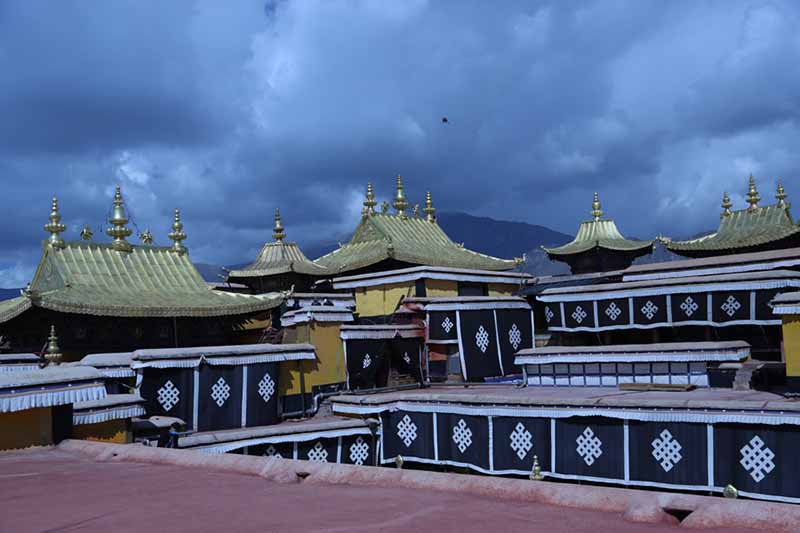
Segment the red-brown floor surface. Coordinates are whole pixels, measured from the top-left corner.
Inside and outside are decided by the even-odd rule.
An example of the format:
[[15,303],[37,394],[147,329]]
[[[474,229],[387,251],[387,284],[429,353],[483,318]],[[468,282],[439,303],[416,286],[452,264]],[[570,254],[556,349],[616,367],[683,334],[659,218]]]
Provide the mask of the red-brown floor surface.
[[[336,532],[373,531],[397,532],[422,531],[451,532],[479,531],[492,533],[534,531],[551,533],[654,532],[681,531],[678,527],[629,523],[616,514],[525,503],[501,501],[461,494],[409,489],[274,483],[254,476],[206,471],[202,469],[150,464],[98,462],[62,451],[42,450],[0,454],[0,531],[5,533],[99,531],[118,533],[127,532],[204,532],[215,533],[293,531]],[[728,533],[747,530],[724,529]]]

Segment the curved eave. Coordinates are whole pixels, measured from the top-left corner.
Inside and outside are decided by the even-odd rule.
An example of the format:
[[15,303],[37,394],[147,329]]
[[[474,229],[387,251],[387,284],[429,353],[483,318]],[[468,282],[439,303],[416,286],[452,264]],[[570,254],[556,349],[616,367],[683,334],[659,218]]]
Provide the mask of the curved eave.
[[772,228],[762,231],[752,232],[748,235],[737,239],[731,239],[719,238],[717,233],[712,234],[698,239],[694,239],[686,241],[669,241],[665,243],[665,247],[671,251],[717,251],[730,250],[755,247],[780,241],[800,234],[800,227],[782,227],[780,228]]
[[27,296],[20,296],[15,298],[0,302],[0,323],[6,322],[18,316],[32,307],[32,302]]
[[576,255],[598,249],[613,252],[631,253],[640,252],[647,253],[647,248],[652,248],[654,241],[616,240],[602,240],[584,241],[580,242],[574,241],[560,247],[551,248],[541,247],[549,255],[562,257]]

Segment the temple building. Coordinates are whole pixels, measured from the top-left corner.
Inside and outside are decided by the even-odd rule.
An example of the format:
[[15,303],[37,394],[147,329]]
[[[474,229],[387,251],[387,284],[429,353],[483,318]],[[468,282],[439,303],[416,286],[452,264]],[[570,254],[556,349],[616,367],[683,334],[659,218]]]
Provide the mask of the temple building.
[[265,243],[254,262],[240,269],[231,270],[228,274],[227,281],[243,284],[247,286],[256,293],[262,293],[294,289],[294,291],[301,293],[309,291],[315,281],[326,277],[330,273],[328,269],[309,260],[304,254],[296,242],[284,242],[286,235],[283,227],[279,210],[276,209],[273,236],[274,242]]
[[775,197],[777,201],[775,205],[759,206],[760,198],[752,174],[749,179],[749,188],[747,196],[748,207],[741,210],[731,211],[732,204],[727,191],[723,196],[719,227],[717,231],[703,237],[682,241],[664,239],[664,244],[668,250],[682,256],[694,258],[783,249],[800,246],[800,228],[795,224],[789,211],[790,205],[786,200],[787,196],[782,185],[778,184]]
[[551,260],[563,262],[569,264],[572,274],[580,274],[596,272],[604,272],[624,269],[631,265],[636,258],[652,252],[653,246],[653,241],[643,241],[628,239],[623,236],[612,219],[604,218],[599,199],[598,193],[594,193],[591,213],[592,219],[581,223],[577,234],[573,241],[560,247],[548,248],[542,247]]
[[368,185],[361,220],[349,242],[336,250],[316,260],[315,263],[329,270],[337,276],[354,275],[420,266],[429,266],[496,271],[510,270],[518,266],[519,261],[501,259],[469,250],[451,240],[437,223],[430,193],[426,193],[425,206],[421,214],[418,206],[410,207],[405,195],[402,179],[398,175],[396,183],[396,193],[392,203],[395,213],[389,213],[389,204],[384,202],[379,213],[375,209],[377,204],[372,186]]
[[93,242],[90,230],[81,232],[81,241],[67,242],[61,236],[67,227],[62,223],[57,200],[53,197],[49,222],[45,227],[50,236],[43,244],[43,254],[32,281],[21,296],[0,303],[0,334],[8,339],[12,352],[40,352],[42,324],[55,325],[60,332],[66,360],[76,360],[88,353],[131,351],[141,347],[165,347],[228,344],[247,321],[265,314],[283,302],[283,294],[251,295],[222,293],[209,287],[191,262],[183,242],[186,238],[177,208],[169,238],[174,243],[167,247],[152,246],[152,236],[145,232],[142,245],[133,245],[125,239],[132,234],[119,186],[115,191],[110,226],[106,232],[113,240],[108,243]]

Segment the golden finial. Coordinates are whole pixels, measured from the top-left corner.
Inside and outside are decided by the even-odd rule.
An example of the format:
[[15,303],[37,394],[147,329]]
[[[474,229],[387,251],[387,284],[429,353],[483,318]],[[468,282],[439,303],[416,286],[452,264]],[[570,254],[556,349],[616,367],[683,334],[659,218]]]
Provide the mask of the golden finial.
[[172,251],[179,254],[184,254],[187,250],[185,246],[181,242],[187,238],[186,233],[182,231],[183,229],[183,225],[180,219],[180,211],[177,207],[174,211],[174,221],[172,225],[172,229],[173,231],[168,234],[168,238],[174,242],[171,248]]
[[114,250],[126,252],[131,251],[131,246],[125,239],[132,234],[132,230],[126,227],[128,219],[125,209],[120,186],[117,186],[114,195],[112,215],[109,219],[110,227],[106,229],[107,235],[113,238],[111,245]]
[[363,202],[364,208],[363,215],[369,216],[375,213],[375,207],[377,204],[374,193],[372,183],[368,182],[367,186],[366,197],[365,201]]
[[420,208],[419,204],[414,204],[414,206],[412,208],[412,216],[415,218],[419,218],[420,214]]
[[388,202],[387,201],[383,201],[381,205],[381,211],[384,215],[385,214],[388,212],[390,206]]
[[731,215],[731,211],[732,203],[729,196],[727,192],[724,192],[721,206],[723,210],[721,217],[726,217]]
[[145,231],[144,232],[139,234],[139,237],[141,241],[144,245],[150,245],[153,243],[154,239],[149,229],[145,229]]
[[756,187],[754,178],[751,173],[749,177],[749,184],[747,197],[747,201],[749,205],[748,210],[751,211],[757,208],[760,200]]
[[402,455],[397,455],[395,459],[395,464],[398,469],[402,469],[404,464],[404,459]]
[[284,229],[282,225],[280,212],[278,208],[276,208],[275,213],[274,220],[273,237],[276,241],[281,242],[285,238],[285,234]]
[[93,233],[90,228],[88,224],[84,224],[83,228],[80,233],[80,238],[84,241],[91,241],[93,236]]
[[530,478],[531,480],[540,481],[545,479],[541,472],[541,468],[539,464],[538,457],[537,455],[534,455],[533,458],[532,473],[531,471]]
[[727,484],[729,485],[726,485],[723,491],[723,495],[725,498],[734,499],[738,498],[739,492],[738,494],[738,490],[731,484]]
[[425,207],[423,211],[425,213],[426,217],[425,217],[428,222],[436,222],[435,209],[433,206],[432,199],[430,191],[426,191]]
[[55,332],[55,326],[51,325],[50,331],[44,357],[48,362],[50,364],[59,365],[62,359],[62,355],[61,350],[58,344],[58,339]]
[[406,211],[409,205],[405,197],[404,193],[404,189],[401,176],[399,174],[396,179],[396,194],[392,205],[396,211],[396,214],[403,218],[407,218]]
[[788,196],[785,192],[784,188],[780,182],[778,182],[776,195],[775,196],[777,200],[777,206],[781,208],[789,208],[790,204],[786,200],[787,196]]
[[591,215],[596,222],[602,217],[603,213],[599,199],[599,195],[596,191],[593,198]]
[[66,229],[65,225],[60,223],[61,219],[61,216],[58,209],[58,202],[56,197],[54,196],[51,202],[51,212],[49,216],[49,223],[44,226],[45,231],[49,232],[50,236],[48,239],[48,243],[52,248],[61,249],[65,247],[65,243],[59,234]]

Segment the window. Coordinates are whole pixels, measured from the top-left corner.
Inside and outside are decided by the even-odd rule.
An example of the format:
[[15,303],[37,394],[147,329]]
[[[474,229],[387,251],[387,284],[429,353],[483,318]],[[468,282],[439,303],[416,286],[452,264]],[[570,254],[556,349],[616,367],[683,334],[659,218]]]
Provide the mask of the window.
[[487,284],[483,283],[465,282],[458,282],[458,296],[488,296],[488,288]]

